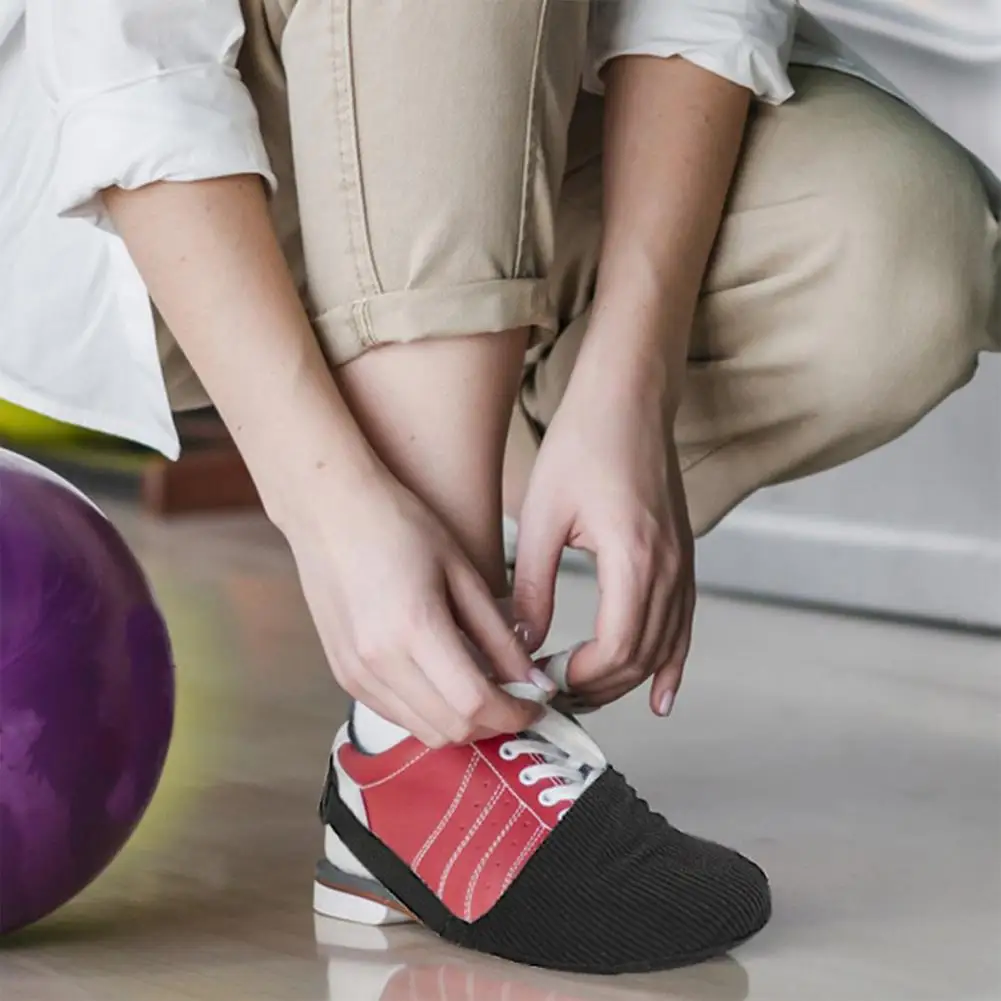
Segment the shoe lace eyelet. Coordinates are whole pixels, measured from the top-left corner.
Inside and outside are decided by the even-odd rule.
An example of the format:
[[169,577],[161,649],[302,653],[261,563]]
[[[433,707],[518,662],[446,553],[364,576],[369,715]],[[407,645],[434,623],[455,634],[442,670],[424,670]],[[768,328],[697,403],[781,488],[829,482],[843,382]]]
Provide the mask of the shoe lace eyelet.
[[538,780],[536,776],[533,773],[531,767],[522,770],[519,775],[519,782],[526,786],[534,786]]
[[498,753],[502,760],[507,761],[511,761],[516,757],[511,748],[510,744],[506,743],[501,745]]
[[546,789],[541,792],[538,797],[538,801],[541,806],[548,808],[554,805],[551,796],[551,789]]

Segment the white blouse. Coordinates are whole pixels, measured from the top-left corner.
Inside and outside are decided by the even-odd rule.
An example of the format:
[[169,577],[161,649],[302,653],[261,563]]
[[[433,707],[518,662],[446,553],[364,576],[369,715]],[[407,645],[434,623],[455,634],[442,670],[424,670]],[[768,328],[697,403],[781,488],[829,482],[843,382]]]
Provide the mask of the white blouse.
[[[140,442],[174,458],[179,448],[162,379],[147,294],[123,244],[105,218],[99,192],[112,185],[132,188],[162,180],[185,181],[256,172],[275,185],[260,135],[256,111],[234,65],[244,32],[238,0],[5,0],[0,15],[0,397],[57,418]],[[746,87],[764,101],[779,103],[792,94],[786,68],[790,60],[839,67],[890,88],[885,78],[868,69],[811,18],[803,19],[795,35],[796,0],[593,0],[587,87],[598,91],[600,66],[620,54],[680,56]],[[880,0],[883,7],[907,0]]]

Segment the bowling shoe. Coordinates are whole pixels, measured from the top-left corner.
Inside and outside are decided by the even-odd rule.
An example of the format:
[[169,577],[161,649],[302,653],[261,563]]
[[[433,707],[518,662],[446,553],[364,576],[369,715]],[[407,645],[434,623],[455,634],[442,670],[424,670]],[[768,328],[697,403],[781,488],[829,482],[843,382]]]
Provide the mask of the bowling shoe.
[[769,886],[760,868],[736,852],[679,831],[645,804],[576,721],[549,707],[531,731],[433,751],[406,734],[379,753],[368,753],[358,744],[351,721],[340,730],[333,745],[320,811],[325,827],[325,852],[316,869],[313,909],[319,914],[373,926],[417,921],[450,943],[519,963],[568,972],[607,974],[661,970],[693,964],[725,953],[763,928],[770,915]]

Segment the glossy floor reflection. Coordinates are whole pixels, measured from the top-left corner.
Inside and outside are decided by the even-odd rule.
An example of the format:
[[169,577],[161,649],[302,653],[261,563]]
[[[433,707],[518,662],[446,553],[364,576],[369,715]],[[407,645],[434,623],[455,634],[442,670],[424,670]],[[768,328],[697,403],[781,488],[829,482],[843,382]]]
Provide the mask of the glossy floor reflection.
[[[329,741],[345,707],[324,666],[298,594],[291,562],[267,526],[253,518],[159,526],[118,510],[116,514],[153,578],[172,629],[180,671],[178,722],[165,780],[146,820],[125,853],[89,891],[47,922],[0,943],[0,997],[5,1001],[280,999],[287,1001],[616,1001],[647,999],[810,1001],[995,1001],[1001,997],[1001,648],[999,639],[704,598],[700,608],[697,641],[675,716],[666,724],[650,716],[641,697],[629,700],[587,721],[611,757],[653,803],[684,827],[731,843],[759,860],[772,877],[777,912],[768,930],[729,959],[660,976],[598,980],[526,970],[454,950],[412,927],[386,933],[314,918],[310,910],[311,870],[320,841],[315,812]],[[593,612],[593,583],[570,575],[563,582],[555,641],[577,639]]]
[[530,968],[519,968],[502,961],[472,955],[442,944],[416,928],[373,929],[349,924],[317,915],[313,920],[319,955],[326,961],[330,997],[366,1001],[547,1001],[703,1001],[741,1001],[748,997],[748,973],[730,956],[695,968],[658,974],[607,978],[563,975]]

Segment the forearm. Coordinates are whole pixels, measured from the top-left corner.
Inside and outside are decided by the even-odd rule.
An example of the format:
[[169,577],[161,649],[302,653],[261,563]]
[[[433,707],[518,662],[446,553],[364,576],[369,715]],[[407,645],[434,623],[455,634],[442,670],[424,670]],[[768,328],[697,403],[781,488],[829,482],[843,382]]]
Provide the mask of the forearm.
[[604,232],[595,302],[585,352],[596,357],[596,371],[611,365],[624,369],[623,378],[659,379],[667,396],[676,400],[683,375],[690,329],[705,269],[720,223],[739,152],[750,101],[749,91],[679,58],[625,57],[614,60],[606,70],[606,106]]
[[156,184],[134,191],[112,189],[103,193],[107,208],[163,316],[230,429],[273,518],[280,523],[287,518],[296,497],[336,471],[337,478],[363,477],[379,466],[338,391],[313,334],[270,222],[264,190],[256,175],[197,182]]

